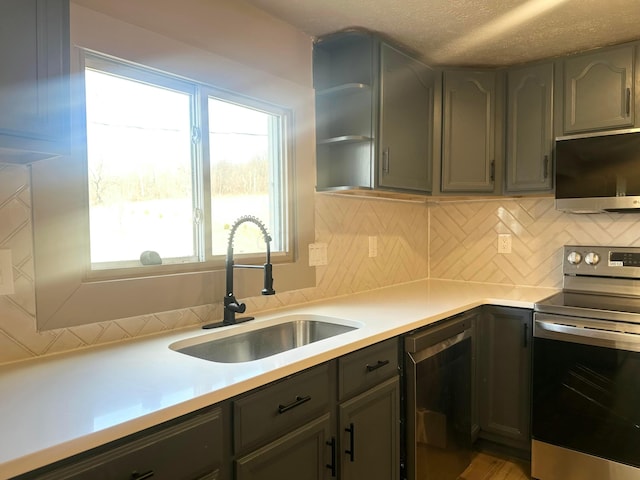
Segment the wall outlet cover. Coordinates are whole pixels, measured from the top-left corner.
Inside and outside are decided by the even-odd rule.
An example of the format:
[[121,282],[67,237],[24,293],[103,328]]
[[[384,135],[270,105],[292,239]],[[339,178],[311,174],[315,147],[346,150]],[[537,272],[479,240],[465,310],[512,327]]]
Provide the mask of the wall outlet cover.
[[327,256],[327,243],[314,243],[309,245],[309,266],[323,266],[328,264]]
[[498,253],[502,254],[506,254],[511,253],[512,249],[512,239],[511,234],[498,234]]

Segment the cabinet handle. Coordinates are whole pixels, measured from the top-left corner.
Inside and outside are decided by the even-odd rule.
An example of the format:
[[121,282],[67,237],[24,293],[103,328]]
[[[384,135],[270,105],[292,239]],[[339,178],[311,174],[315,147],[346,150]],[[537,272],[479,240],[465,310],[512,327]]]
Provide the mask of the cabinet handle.
[[526,322],[523,326],[523,346],[524,348],[528,348],[528,325]]
[[354,424],[350,422],[350,426],[347,428],[345,428],[345,432],[350,433],[349,449],[344,452],[346,454],[350,456],[350,461],[354,463],[354,456],[355,458],[354,449],[354,435],[355,437],[354,428]]
[[331,448],[331,463],[326,465],[326,468],[330,469],[332,478],[336,476],[336,440],[334,436],[330,441],[326,441],[326,445],[330,446]]
[[543,173],[544,179],[547,179],[549,175],[549,156],[547,155],[544,156]]
[[371,365],[367,364],[366,367],[367,372],[372,372],[388,364],[389,364],[389,360],[378,360],[376,364],[375,365]]
[[626,113],[627,117],[630,116],[631,108],[631,88],[628,87],[626,90]]
[[131,480],[142,480],[150,478],[154,476],[154,473],[152,469],[151,471],[145,472],[147,473],[140,474],[134,471],[131,475]]
[[281,403],[278,407],[278,412],[281,414],[285,412],[301,405],[311,400],[311,396],[307,396],[303,397],[299,396],[296,396],[296,400],[291,403],[287,405],[282,405]]
[[495,181],[495,160],[492,160],[490,166],[490,180],[491,182]]
[[389,171],[389,164],[390,160],[389,158],[390,154],[389,147],[387,147],[383,152],[383,173],[388,175]]

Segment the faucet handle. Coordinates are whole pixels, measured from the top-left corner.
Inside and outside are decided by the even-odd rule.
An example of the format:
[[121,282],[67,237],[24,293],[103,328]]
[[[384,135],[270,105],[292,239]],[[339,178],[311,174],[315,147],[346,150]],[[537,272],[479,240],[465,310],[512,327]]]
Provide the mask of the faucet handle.
[[228,303],[227,308],[235,313],[244,313],[246,310],[246,304],[244,303],[240,303],[236,302]]
[[225,310],[236,313],[244,313],[246,310],[246,304],[238,302],[234,295],[230,292],[224,299],[224,306]]

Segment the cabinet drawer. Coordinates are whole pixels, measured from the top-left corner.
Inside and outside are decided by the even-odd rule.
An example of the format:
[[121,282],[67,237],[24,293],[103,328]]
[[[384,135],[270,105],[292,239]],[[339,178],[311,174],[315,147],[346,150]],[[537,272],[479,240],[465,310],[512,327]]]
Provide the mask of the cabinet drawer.
[[398,340],[393,338],[341,357],[339,361],[338,379],[339,383],[339,399],[343,400],[364,391],[386,379],[398,374]]
[[330,369],[333,363],[326,363],[268,386],[238,399],[233,402],[234,426],[234,445],[236,453],[244,452],[293,429],[324,413],[329,411],[331,395],[331,374]]
[[172,426],[161,429],[97,454],[93,451],[81,455],[87,459],[76,461],[69,465],[41,474],[30,474],[19,478],[43,480],[100,480],[146,478],[157,480],[165,480],[222,479],[224,455],[223,438],[223,420],[221,408],[217,408],[196,415]]

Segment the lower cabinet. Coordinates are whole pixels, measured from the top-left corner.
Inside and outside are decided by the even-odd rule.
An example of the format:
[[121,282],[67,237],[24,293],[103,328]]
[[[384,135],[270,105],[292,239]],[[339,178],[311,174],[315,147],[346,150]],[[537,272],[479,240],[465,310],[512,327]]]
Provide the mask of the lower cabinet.
[[338,361],[338,425],[340,480],[398,480],[400,475],[400,403],[398,339],[393,338],[341,357]]
[[477,324],[477,367],[478,383],[477,396],[480,428],[479,437],[494,443],[514,448],[526,452],[530,452],[530,396],[532,333],[532,311],[527,309],[490,306],[483,306],[480,320]]
[[340,453],[340,479],[351,480],[368,479],[397,480],[400,474],[399,429],[400,425],[399,410],[400,394],[398,377],[396,376],[347,401],[340,404],[339,411]]
[[21,480],[138,480],[153,478],[153,480],[228,480],[227,461],[229,453],[228,445],[225,441],[227,434],[226,420],[229,416],[222,404],[182,418],[103,447],[95,449],[55,465],[15,478]]
[[250,480],[283,479],[294,478],[298,480],[317,480],[328,479],[335,475],[336,463],[335,440],[331,438],[332,423],[330,414],[328,413],[316,419],[245,456],[238,458],[235,463],[235,479],[240,480]]
[[234,425],[234,480],[271,480],[293,478],[304,480],[336,479],[347,480],[398,480],[400,472],[400,394],[398,364],[398,339],[394,338],[357,351],[241,396],[233,401]]

